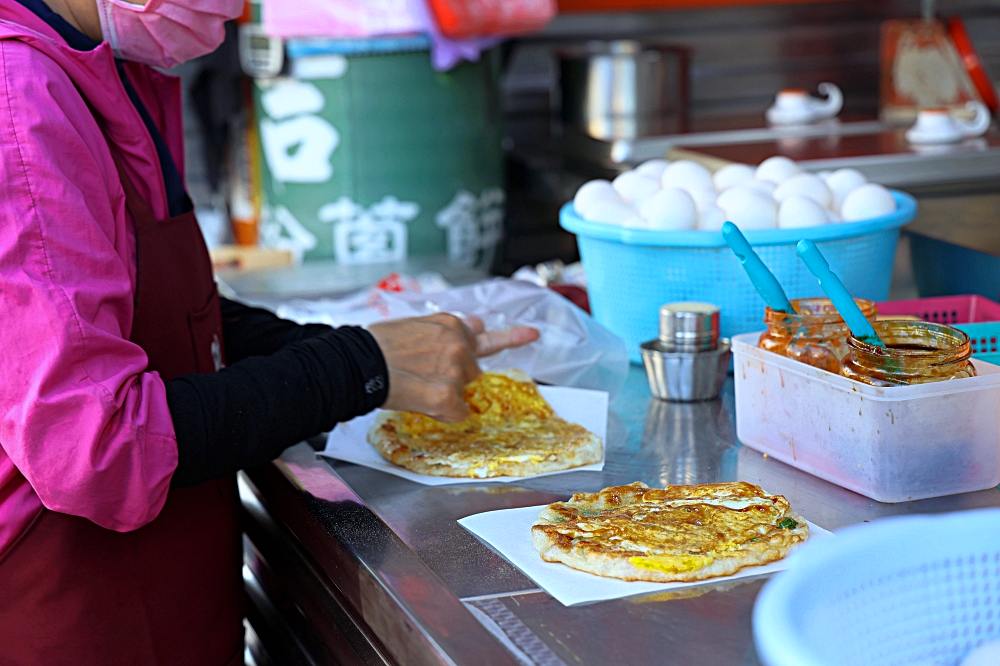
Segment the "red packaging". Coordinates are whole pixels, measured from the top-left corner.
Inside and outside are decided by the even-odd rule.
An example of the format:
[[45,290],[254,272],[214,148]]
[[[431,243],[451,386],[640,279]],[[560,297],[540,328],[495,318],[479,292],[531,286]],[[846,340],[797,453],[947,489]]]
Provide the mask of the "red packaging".
[[535,31],[542,28],[555,16],[557,9],[556,0],[428,0],[428,5],[442,34],[449,39],[463,39],[512,35]]

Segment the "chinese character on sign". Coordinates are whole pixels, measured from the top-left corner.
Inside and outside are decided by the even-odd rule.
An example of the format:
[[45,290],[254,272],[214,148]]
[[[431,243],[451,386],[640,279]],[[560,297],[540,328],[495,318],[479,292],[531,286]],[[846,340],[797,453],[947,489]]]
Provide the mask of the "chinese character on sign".
[[379,202],[366,209],[347,197],[343,197],[322,207],[318,215],[320,221],[334,225],[333,234],[335,256],[338,262],[349,264],[362,264],[399,261],[406,258],[408,233],[406,223],[418,217],[419,207],[415,202],[404,202],[388,195]]
[[265,159],[275,180],[283,182],[312,183],[326,182],[334,174],[330,158],[340,142],[339,133],[331,123],[319,115],[325,103],[322,93],[314,84],[290,80],[282,80],[270,87],[261,97],[261,104],[266,116],[260,123],[261,144]]
[[264,247],[290,250],[296,262],[301,261],[305,252],[314,249],[317,244],[317,237],[297,220],[293,214],[284,206],[276,206],[268,211],[262,216],[260,234],[260,244]]
[[492,252],[502,235],[504,193],[500,188],[490,188],[482,192],[478,198],[466,190],[460,190],[448,205],[436,215],[436,224],[446,230],[449,261],[466,266],[473,266],[480,263],[488,263],[492,257]]

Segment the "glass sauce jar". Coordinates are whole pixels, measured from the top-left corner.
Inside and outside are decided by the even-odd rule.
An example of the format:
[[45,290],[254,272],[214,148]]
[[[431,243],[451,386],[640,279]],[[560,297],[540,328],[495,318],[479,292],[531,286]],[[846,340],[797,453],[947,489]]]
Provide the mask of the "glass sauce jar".
[[[804,298],[791,300],[796,312],[792,314],[785,313],[766,308],[765,319],[767,329],[758,342],[758,347],[837,374],[842,372],[842,361],[848,352],[848,338],[850,333],[841,317],[828,299],[820,298]],[[863,299],[855,299],[857,304],[867,318],[874,319],[876,312],[875,302]]]
[[971,349],[969,337],[961,330],[946,325],[910,320],[885,320],[872,323],[887,348],[881,348],[852,337],[848,340],[850,351],[844,362],[843,375],[854,380],[877,386],[895,386],[926,383],[976,376],[976,369],[970,361]]

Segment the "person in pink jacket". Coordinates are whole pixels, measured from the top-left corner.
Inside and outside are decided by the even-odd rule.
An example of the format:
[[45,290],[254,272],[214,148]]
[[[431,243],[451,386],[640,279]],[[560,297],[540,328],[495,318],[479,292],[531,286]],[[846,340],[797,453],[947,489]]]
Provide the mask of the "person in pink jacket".
[[536,339],[531,329],[484,332],[481,322],[442,315],[356,327],[299,326],[218,296],[184,184],[178,82],[156,70],[212,51],[222,40],[224,23],[240,14],[243,0],[0,0],[0,312],[0,587],[0,664],[242,664],[242,599],[235,471],[271,460],[286,447],[379,406],[420,411],[446,420],[463,417],[462,387],[479,372],[476,357]]

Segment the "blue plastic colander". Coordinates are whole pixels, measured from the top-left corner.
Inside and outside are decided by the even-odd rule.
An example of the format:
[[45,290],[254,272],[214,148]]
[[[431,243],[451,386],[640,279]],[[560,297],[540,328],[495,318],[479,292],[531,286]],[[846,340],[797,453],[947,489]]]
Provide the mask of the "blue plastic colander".
[[[726,337],[763,328],[764,304],[720,233],[697,231],[659,231],[636,229],[587,221],[577,215],[571,203],[565,204],[560,213],[561,227],[576,234],[581,258],[587,277],[591,311],[597,320],[626,341],[632,362],[640,363],[639,344],[658,335],[658,308],[666,302],[692,300],[712,302],[721,308],[721,334]],[[900,228],[916,217],[916,201],[904,192],[892,191],[897,207],[894,213],[869,220],[807,228],[746,231],[746,236],[763,261],[777,277],[790,298],[820,296],[819,284],[795,254],[795,244],[802,239],[813,239],[849,291],[857,297],[884,301],[888,295]]]
[[987,509],[932,516],[890,518],[836,532],[835,537],[807,542],[788,562],[788,569],[771,580],[758,596],[753,613],[753,632],[758,653],[764,666],[957,666],[970,651],[986,642],[1000,638],[1000,509]]

